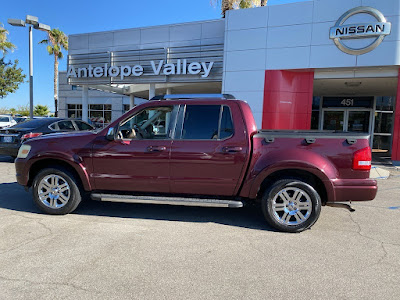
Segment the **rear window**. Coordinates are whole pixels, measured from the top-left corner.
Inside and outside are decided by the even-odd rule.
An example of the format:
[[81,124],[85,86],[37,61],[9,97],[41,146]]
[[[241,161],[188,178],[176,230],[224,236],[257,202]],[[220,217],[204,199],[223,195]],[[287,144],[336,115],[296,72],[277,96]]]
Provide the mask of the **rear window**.
[[8,117],[0,117],[0,122],[9,122],[10,121]]

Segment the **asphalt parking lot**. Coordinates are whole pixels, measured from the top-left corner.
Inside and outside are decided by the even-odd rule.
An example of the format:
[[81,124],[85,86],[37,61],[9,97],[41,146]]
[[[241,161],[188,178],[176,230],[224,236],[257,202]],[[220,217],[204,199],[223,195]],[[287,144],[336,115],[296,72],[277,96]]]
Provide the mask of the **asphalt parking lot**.
[[255,209],[241,209],[203,208],[86,202],[72,214],[64,216],[42,215],[32,202],[32,196],[16,183],[14,166],[11,160],[0,156],[0,299],[289,299],[399,299],[400,291],[400,172],[395,173],[389,179],[379,181],[379,192],[376,200],[363,203],[354,203],[355,212],[351,213],[343,208],[323,207],[319,221],[310,230],[297,234],[275,232],[265,224],[261,214]]

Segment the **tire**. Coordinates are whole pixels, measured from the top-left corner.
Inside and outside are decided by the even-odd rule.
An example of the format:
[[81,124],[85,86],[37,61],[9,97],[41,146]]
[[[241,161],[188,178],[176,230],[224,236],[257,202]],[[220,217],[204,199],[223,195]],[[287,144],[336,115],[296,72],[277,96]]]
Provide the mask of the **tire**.
[[77,179],[69,171],[59,167],[52,167],[41,170],[35,177],[33,181],[33,187],[32,189],[34,202],[38,206],[40,210],[48,214],[57,215],[62,215],[67,214],[75,210],[82,200],[81,191],[78,185]]
[[290,232],[300,232],[310,228],[317,220],[320,214],[321,208],[321,198],[315,189],[309,184],[297,179],[283,179],[274,182],[271,187],[268,188],[263,195],[261,203],[263,214],[268,224],[279,231]]

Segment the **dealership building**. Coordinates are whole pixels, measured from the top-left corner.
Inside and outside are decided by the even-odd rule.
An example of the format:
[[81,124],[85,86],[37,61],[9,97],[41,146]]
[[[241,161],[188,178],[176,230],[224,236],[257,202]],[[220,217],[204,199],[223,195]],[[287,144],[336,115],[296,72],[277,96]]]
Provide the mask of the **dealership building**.
[[121,115],[131,107],[159,94],[206,93],[226,93],[248,102],[260,129],[310,129],[366,132],[370,134],[373,151],[391,157],[396,163],[400,163],[400,103],[396,104],[396,99],[400,99],[399,71],[400,59],[400,4],[398,0],[312,0],[280,5],[228,11],[225,19],[70,35],[67,71],[60,72],[60,116],[88,118],[107,123]]

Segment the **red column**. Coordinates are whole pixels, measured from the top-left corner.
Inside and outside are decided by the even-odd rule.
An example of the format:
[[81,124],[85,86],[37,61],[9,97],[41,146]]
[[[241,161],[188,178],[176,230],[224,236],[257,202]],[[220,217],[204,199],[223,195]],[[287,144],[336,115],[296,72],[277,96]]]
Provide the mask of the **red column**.
[[309,70],[305,71],[273,70],[266,70],[265,75],[264,98],[262,124],[262,129],[292,129],[305,130],[310,129],[311,125],[312,99],[313,95],[313,88],[314,72]]
[[396,165],[397,164],[400,164],[400,69],[399,71],[398,82],[396,100],[396,106],[394,116],[394,127],[393,131],[392,148],[392,161],[397,161]]

